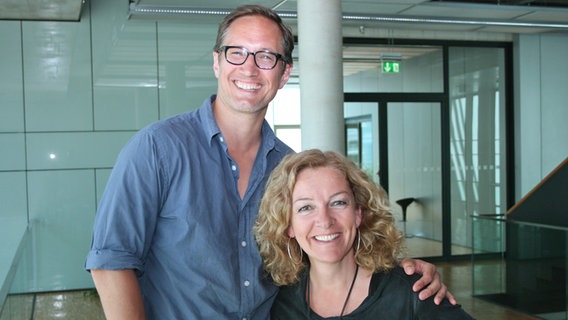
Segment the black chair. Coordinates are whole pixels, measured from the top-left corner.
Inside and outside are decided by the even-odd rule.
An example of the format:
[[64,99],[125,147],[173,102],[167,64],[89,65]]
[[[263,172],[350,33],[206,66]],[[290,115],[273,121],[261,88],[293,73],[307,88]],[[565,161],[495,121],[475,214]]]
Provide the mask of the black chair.
[[411,203],[416,201],[416,199],[411,197],[407,198],[405,198],[397,200],[396,203],[401,206],[402,210],[403,219],[401,220],[403,221],[404,235],[407,238],[411,238],[415,236],[413,235],[408,235],[406,231],[407,212],[407,208]]

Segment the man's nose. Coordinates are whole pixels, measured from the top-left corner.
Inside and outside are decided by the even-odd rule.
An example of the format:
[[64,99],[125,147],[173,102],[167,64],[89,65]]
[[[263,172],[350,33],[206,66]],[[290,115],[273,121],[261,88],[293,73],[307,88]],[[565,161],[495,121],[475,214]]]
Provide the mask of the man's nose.
[[258,71],[259,68],[257,66],[255,61],[255,57],[253,54],[249,53],[245,61],[242,66],[254,72]]

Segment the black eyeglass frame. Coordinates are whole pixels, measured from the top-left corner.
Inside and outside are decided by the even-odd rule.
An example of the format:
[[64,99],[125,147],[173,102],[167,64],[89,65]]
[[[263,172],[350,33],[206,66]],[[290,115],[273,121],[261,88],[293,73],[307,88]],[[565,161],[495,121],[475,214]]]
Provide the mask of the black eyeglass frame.
[[[278,64],[278,60],[282,60],[282,62],[287,63],[283,55],[278,53],[267,50],[259,50],[255,52],[251,52],[247,49],[243,47],[239,46],[221,46],[218,50],[218,52],[224,52],[225,60],[229,63],[233,65],[243,65],[247,61],[249,56],[252,55],[255,64],[259,69],[266,70],[272,70]],[[276,58],[273,66],[269,68],[264,68],[259,65],[256,59],[256,53],[268,53],[274,55]],[[230,49],[240,49],[247,54],[245,58],[242,63],[237,63],[231,62],[227,56],[227,51]]]

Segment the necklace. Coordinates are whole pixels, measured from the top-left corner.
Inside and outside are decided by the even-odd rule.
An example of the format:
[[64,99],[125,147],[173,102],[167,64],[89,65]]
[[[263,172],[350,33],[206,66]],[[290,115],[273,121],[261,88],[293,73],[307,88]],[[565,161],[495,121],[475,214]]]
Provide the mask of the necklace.
[[[342,318],[347,304],[353,289],[355,282],[357,278],[359,267],[357,264],[353,279],[351,284],[346,298],[344,303],[339,317],[340,319]],[[307,303],[308,315],[308,319],[311,318],[310,313],[311,315],[310,298],[310,284],[309,286],[310,281],[309,276],[309,272],[308,272],[306,288],[307,292]]]

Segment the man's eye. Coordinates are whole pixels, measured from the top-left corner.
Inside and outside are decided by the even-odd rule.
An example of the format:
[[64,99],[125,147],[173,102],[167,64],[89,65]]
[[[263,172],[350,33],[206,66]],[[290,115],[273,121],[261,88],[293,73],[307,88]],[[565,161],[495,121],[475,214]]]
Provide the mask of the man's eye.
[[231,54],[229,55],[236,57],[240,57],[244,56],[244,52],[242,51],[233,51],[229,53]]
[[260,57],[259,57],[261,60],[272,61],[274,60],[274,56],[272,54],[266,53],[259,53],[260,55]]

